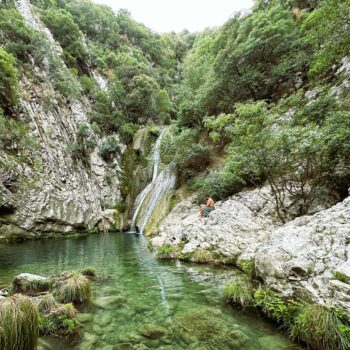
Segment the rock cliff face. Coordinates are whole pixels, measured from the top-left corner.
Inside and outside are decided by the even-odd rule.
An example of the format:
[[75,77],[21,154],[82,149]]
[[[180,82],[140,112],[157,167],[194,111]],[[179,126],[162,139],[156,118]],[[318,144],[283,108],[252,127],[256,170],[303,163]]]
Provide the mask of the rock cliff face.
[[198,207],[193,204],[191,198],[178,204],[160,226],[159,236],[152,239],[152,245],[156,248],[166,244],[182,247],[182,253],[189,253],[199,249],[206,249],[233,260],[239,266],[245,261],[254,259],[256,274],[269,287],[285,295],[302,296],[318,303],[325,303],[335,305],[350,312],[350,197],[328,209],[324,209],[313,215],[298,218],[282,226],[274,223],[275,214],[268,188],[264,188],[260,190],[246,191],[232,197],[226,201],[216,203],[216,210],[210,213],[208,217],[200,221]]
[[[62,233],[95,227],[105,215],[112,217],[111,212],[105,213],[106,206],[114,205],[119,197],[118,187],[119,183],[117,175],[119,166],[117,158],[109,166],[98,156],[98,149],[103,140],[89,128],[90,136],[96,145],[95,149],[88,155],[89,161],[89,166],[84,165],[80,160],[74,160],[68,151],[69,145],[77,141],[77,132],[79,125],[85,124],[89,125],[88,113],[91,109],[89,100],[83,95],[78,99],[68,99],[56,98],[55,92],[48,76],[50,65],[49,59],[40,67],[34,67],[36,75],[40,78],[36,84],[29,83],[23,75],[20,88],[21,93],[20,107],[17,113],[20,119],[25,120],[30,129],[30,133],[40,147],[39,154],[40,170],[35,172],[29,168],[25,170],[28,179],[33,180],[33,185],[29,186],[23,193],[11,193],[4,188],[0,189],[1,201],[10,203],[11,210],[0,213],[0,241],[18,237],[27,238],[34,236],[48,235],[52,233]],[[42,32],[46,39],[48,50],[47,54],[52,56],[68,71],[59,55],[62,50],[54,40],[49,31],[32,11],[29,1],[19,0],[15,2],[18,10],[24,17],[28,26]],[[101,89],[106,89],[107,82],[91,69],[91,76],[95,78]]]

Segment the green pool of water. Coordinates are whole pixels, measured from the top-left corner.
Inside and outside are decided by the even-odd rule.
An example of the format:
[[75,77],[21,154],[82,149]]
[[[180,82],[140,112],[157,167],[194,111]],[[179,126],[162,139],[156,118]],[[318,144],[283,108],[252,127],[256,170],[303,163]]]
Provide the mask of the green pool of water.
[[147,248],[147,242],[141,235],[119,234],[94,235],[71,239],[62,239],[43,241],[35,241],[12,245],[0,245],[0,286],[9,283],[14,275],[24,272],[34,273],[46,276],[56,274],[66,270],[81,269],[87,266],[93,266],[99,274],[111,275],[111,279],[102,283],[93,283],[93,297],[90,305],[85,307],[79,317],[82,322],[84,331],[82,342],[77,346],[68,345],[57,339],[47,338],[41,340],[39,348],[59,350],[67,349],[138,350],[156,349],[163,350],[281,350],[300,349],[294,345],[275,327],[262,319],[260,315],[240,311],[222,303],[222,288],[225,282],[238,278],[238,272],[232,269],[209,266],[158,262]]

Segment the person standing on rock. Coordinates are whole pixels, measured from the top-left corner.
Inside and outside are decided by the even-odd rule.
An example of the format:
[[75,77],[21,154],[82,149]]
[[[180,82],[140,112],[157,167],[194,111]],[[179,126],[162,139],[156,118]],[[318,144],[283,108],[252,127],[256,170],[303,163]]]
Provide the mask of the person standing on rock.
[[214,205],[215,203],[213,199],[208,195],[206,195],[206,199],[207,201],[206,205],[202,205],[200,209],[200,218],[207,217],[211,211],[215,210],[215,206]]

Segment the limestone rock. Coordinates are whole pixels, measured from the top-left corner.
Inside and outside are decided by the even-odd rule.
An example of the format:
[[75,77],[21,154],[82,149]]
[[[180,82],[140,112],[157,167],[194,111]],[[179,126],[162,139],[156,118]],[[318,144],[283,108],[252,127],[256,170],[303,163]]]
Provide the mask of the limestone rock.
[[336,272],[340,273],[345,276],[350,276],[350,263],[349,259],[350,251],[350,197],[328,209],[310,216],[298,218],[273,231],[269,239],[258,250],[256,254],[256,270],[258,274],[265,282],[281,292],[290,295],[302,292],[315,302],[335,304],[350,311],[349,293],[350,285],[336,280]]
[[224,202],[218,202],[215,204],[216,210],[212,211],[207,218],[199,219],[199,207],[194,205],[191,198],[185,200],[177,205],[160,226],[160,236],[156,237],[151,240],[153,247],[156,248],[166,244],[177,245],[185,241],[183,253],[190,253],[198,249],[210,249],[214,250],[221,255],[237,259],[243,254],[247,257],[251,256],[260,244],[268,238],[270,232],[273,227],[272,216],[274,212],[272,205],[266,197],[270,193],[266,187],[260,190],[244,192],[232,197]]
[[283,225],[277,225],[274,221],[274,208],[269,196],[268,188],[257,190],[245,191],[234,196],[223,202],[216,203],[216,210],[210,213],[208,217],[200,221],[199,214],[199,208],[193,204],[191,198],[186,199],[177,205],[160,226],[160,235],[150,240],[154,249],[167,244],[181,247],[183,253],[189,253],[199,249],[208,249],[228,258],[240,266],[244,260],[255,260],[255,271],[267,286],[287,296],[300,296],[322,304],[332,304],[350,312],[350,259],[350,197],[328,209],[322,210],[314,214],[297,218]]
[[[75,160],[68,151],[69,145],[77,141],[77,128],[83,124],[89,125],[90,102],[84,94],[77,99],[47,100],[46,96],[56,96],[49,74],[50,64],[50,58],[58,60],[64,69],[70,74],[61,57],[63,51],[50,32],[42,23],[33,8],[29,0],[16,0],[14,4],[23,17],[27,25],[42,33],[48,47],[47,53],[42,67],[35,67],[37,76],[41,77],[34,86],[24,75],[21,79],[19,90],[21,94],[19,104],[20,111],[19,116],[29,124],[30,134],[39,146],[38,156],[39,170],[28,167],[23,170],[25,175],[31,182],[27,189],[14,194],[4,203],[12,209],[9,215],[0,216],[0,241],[37,238],[94,228],[105,214],[104,209],[113,204],[120,198],[118,173],[120,169],[117,158],[111,166],[103,161],[97,152],[104,139],[91,130],[91,136],[96,145],[95,149],[89,155],[91,167],[84,166],[80,160]],[[97,81],[103,88],[107,89],[106,83],[97,76]]]

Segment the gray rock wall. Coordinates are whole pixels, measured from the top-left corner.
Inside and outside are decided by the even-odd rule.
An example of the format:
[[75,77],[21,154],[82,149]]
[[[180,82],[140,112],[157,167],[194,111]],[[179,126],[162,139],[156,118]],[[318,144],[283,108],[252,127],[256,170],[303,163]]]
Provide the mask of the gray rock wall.
[[[91,137],[96,142],[96,147],[89,156],[90,166],[84,166],[80,160],[74,160],[68,150],[69,145],[77,141],[77,130],[80,124],[90,124],[88,115],[91,110],[89,100],[83,95],[77,99],[65,99],[57,95],[49,78],[50,60],[44,61],[41,67],[33,67],[37,76],[35,85],[27,80],[23,73],[20,89],[21,94],[17,117],[28,125],[30,134],[39,146],[39,157],[40,169],[27,168],[23,171],[30,183],[22,193],[12,193],[0,187],[0,206],[6,208],[6,203],[10,203],[10,211],[0,214],[0,240],[5,240],[13,238],[26,238],[55,233],[63,233],[94,228],[104,216],[112,217],[107,208],[114,205],[120,196],[118,174],[120,168],[117,158],[111,164],[107,164],[98,156],[98,148],[104,140],[90,129]],[[59,61],[62,67],[66,68],[60,57],[62,50],[49,31],[40,21],[33,11],[28,0],[16,0],[16,6],[25,19],[27,24],[45,35],[48,48],[47,55]],[[95,72],[91,70],[91,76],[95,78],[98,85],[106,91],[108,83]],[[0,157],[7,157],[3,153]]]

